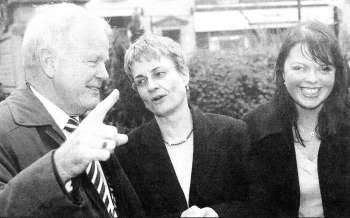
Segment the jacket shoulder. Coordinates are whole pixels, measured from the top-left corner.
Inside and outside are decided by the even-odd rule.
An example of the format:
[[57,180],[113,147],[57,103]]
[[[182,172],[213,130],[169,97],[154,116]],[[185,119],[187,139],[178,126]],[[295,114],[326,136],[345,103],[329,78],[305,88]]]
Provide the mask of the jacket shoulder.
[[136,147],[138,147],[140,143],[139,142],[140,139],[144,133],[148,125],[148,123],[146,123],[132,130],[127,134],[128,138],[128,142],[127,143],[116,147],[115,150],[116,151],[115,153],[119,160],[124,158],[126,154],[136,152]]
[[[241,118],[249,125],[250,125],[253,123],[259,122],[263,122],[270,117],[273,113],[274,108],[273,107],[270,103],[266,103],[261,105],[249,112]],[[267,116],[268,115],[270,116]]]
[[229,127],[233,126],[238,128],[247,126],[246,125],[246,122],[242,120],[238,119],[225,115],[210,113],[204,113],[204,115],[209,121],[212,125],[219,127]]
[[253,144],[257,141],[266,136],[267,135],[274,133],[283,131],[282,123],[280,119],[279,118],[278,120],[277,109],[273,102],[269,102],[264,104],[263,104],[254,109],[243,117],[242,120],[244,120],[248,125],[249,131],[251,138]]
[[0,138],[7,133],[12,130],[18,127],[18,126],[15,122],[13,116],[9,107],[5,99],[4,101],[0,102],[0,115],[1,113],[0,120]]

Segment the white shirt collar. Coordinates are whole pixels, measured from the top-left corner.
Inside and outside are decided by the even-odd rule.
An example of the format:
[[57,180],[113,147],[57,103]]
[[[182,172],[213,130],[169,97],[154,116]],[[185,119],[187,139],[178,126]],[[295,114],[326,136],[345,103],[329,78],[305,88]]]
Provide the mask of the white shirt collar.
[[63,130],[69,119],[70,118],[68,114],[67,114],[60,108],[51,102],[43,96],[31,86],[30,85],[31,91],[32,89],[34,95],[38,98],[47,110],[49,114],[53,117],[54,120],[61,130]]

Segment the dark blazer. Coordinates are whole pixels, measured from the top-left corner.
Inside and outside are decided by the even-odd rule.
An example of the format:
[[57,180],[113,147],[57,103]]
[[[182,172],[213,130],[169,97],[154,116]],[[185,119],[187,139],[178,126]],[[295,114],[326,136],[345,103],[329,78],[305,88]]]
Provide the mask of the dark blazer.
[[[65,141],[65,136],[41,103],[27,86],[14,91],[5,101],[0,103],[0,211],[0,217],[24,216],[29,217],[48,216],[67,217],[109,217],[100,197],[85,173],[72,180],[76,188],[68,194],[59,178],[53,158],[53,152]],[[116,197],[117,205],[117,212],[120,217],[143,217],[144,215],[140,202],[116,157],[112,155],[109,161],[101,163],[110,187]]]
[[[189,203],[189,207],[195,205],[200,208],[205,207],[211,207],[217,212],[219,216],[240,217],[238,213],[245,204],[241,203],[247,199],[248,192],[248,187],[246,179],[244,161],[244,151],[249,143],[249,137],[246,131],[246,123],[223,115],[208,114],[204,114],[196,110],[192,111],[194,126],[194,146],[193,163],[190,188]],[[141,201],[147,216],[152,217],[166,216],[179,217],[184,210],[188,209],[185,197],[177,178],[166,148],[163,141],[157,122],[154,118],[148,123],[142,126],[129,134],[129,143],[121,146],[116,149],[116,154]]]
[[[300,201],[300,191],[294,142],[292,128],[284,124],[283,120],[276,116],[277,109],[273,101],[268,104],[262,105],[248,114],[243,119],[248,123],[252,139],[252,148],[249,154],[250,165],[251,185],[250,195],[252,204],[252,210],[256,215],[270,217],[298,217]],[[318,157],[318,172],[323,208],[325,217],[350,217],[350,126],[345,126],[335,137],[328,137],[321,141]]]

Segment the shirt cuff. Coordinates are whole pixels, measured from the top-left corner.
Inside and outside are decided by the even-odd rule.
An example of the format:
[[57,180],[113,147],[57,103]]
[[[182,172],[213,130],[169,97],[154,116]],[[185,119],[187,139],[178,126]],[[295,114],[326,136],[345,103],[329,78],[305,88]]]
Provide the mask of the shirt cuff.
[[[62,191],[65,195],[71,199],[71,197],[70,193],[72,190],[71,180],[70,180],[65,184],[62,182],[58,172],[56,164],[54,159],[54,155],[56,151],[55,149],[52,153],[51,161],[52,163],[54,174],[57,181]],[[70,189],[67,189],[66,186],[69,182],[70,184]]]

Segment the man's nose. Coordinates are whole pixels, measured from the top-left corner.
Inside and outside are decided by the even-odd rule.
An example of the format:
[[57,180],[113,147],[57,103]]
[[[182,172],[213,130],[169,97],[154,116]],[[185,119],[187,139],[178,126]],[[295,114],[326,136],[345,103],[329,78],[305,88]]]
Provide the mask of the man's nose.
[[109,77],[108,71],[107,71],[104,63],[101,63],[97,71],[96,77],[101,78],[103,80],[107,80]]

